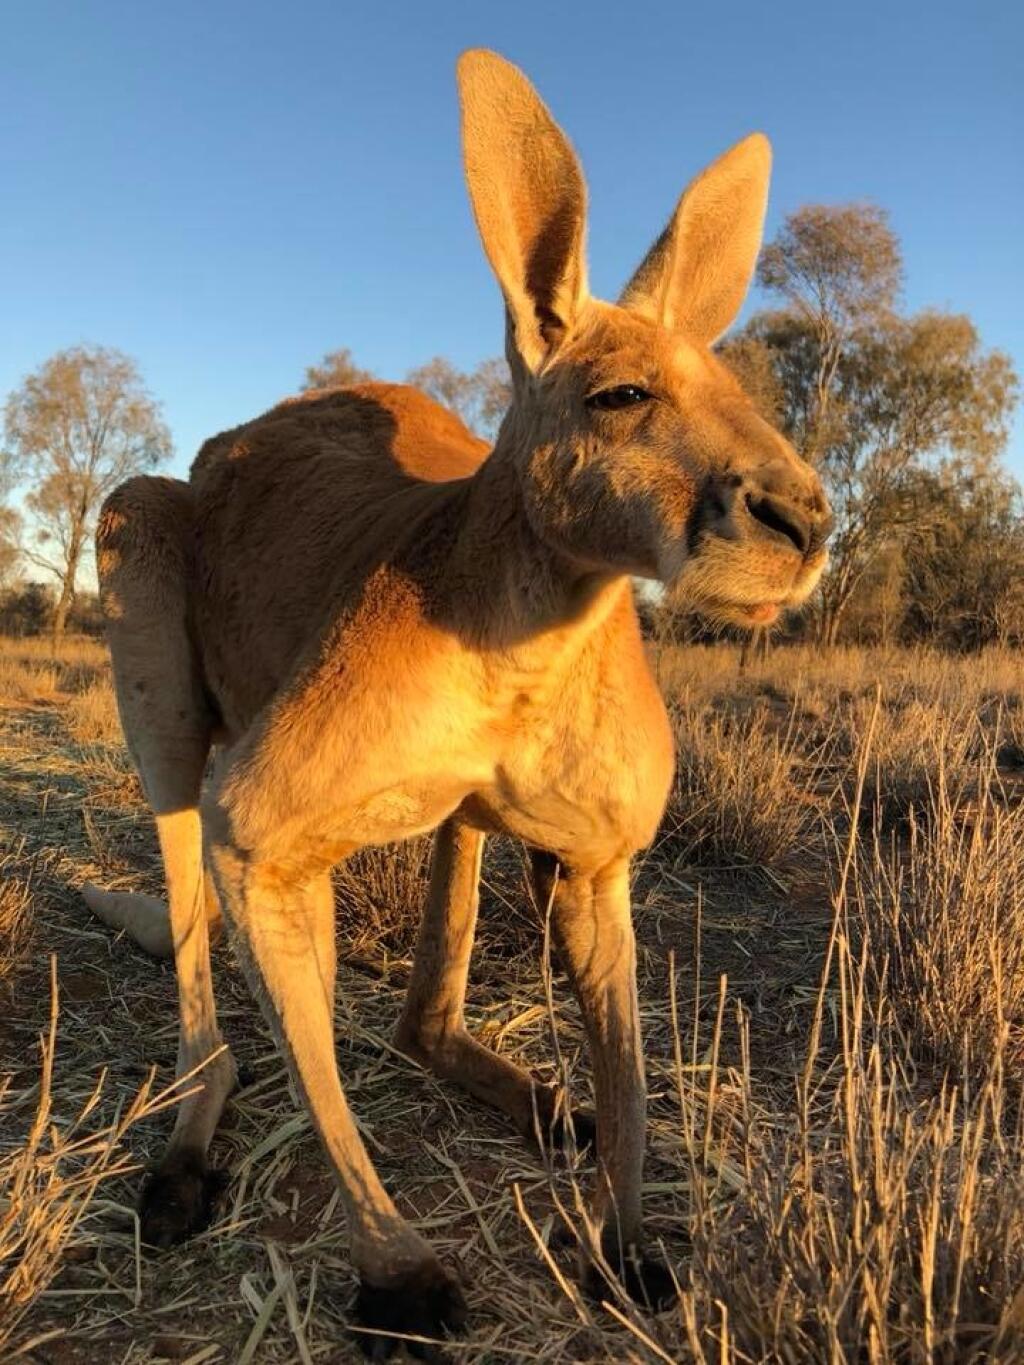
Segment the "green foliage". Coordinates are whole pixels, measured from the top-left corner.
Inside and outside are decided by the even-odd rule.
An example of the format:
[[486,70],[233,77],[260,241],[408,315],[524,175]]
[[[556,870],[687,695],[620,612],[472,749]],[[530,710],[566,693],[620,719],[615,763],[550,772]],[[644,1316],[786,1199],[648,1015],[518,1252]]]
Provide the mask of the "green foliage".
[[[506,362],[500,357],[486,359],[470,371],[462,371],[444,356],[436,356],[407,373],[405,382],[419,389],[454,413],[472,430],[486,439],[493,439],[511,399],[511,382]],[[377,376],[355,364],[350,348],[341,348],[326,355],[319,364],[307,367],[304,387],[308,390],[321,388],[346,387],[374,380]]]
[[[921,546],[938,506],[925,493],[922,471],[944,469],[944,544],[954,545],[959,511],[969,520],[974,487],[958,473],[969,468],[1012,500],[1013,485],[998,463],[1017,396],[1017,378],[1006,354],[985,350],[969,317],[930,310],[908,317],[895,310],[903,275],[900,248],[883,211],[869,205],[831,207],[810,205],[790,216],[774,241],[766,247],[758,270],[761,285],[781,298],[784,308],[759,312],[721,351],[764,414],[779,425],[806,458],[819,466],[836,515],[830,566],[822,584],[817,618],[819,639],[833,644],[855,595],[912,540],[918,551],[917,570],[922,576]],[[983,609],[991,624],[968,633],[973,644],[992,629],[993,600]]]
[[1024,643],[1024,518],[1020,490],[983,462],[947,461],[936,470],[919,470],[907,491],[917,513],[903,549],[904,608],[901,635],[907,641],[922,641],[958,649],[977,649],[990,644],[1010,645]]
[[792,310],[814,326],[820,336],[846,335],[862,326],[871,316],[883,316],[893,309],[902,286],[903,270],[901,250],[883,209],[870,203],[833,206],[807,205],[789,216],[775,238],[763,249],[758,265],[758,282],[767,290],[783,297]]
[[50,622],[54,605],[53,594],[48,585],[36,582],[29,582],[12,587],[0,594],[0,635],[18,637],[35,636],[43,633]]

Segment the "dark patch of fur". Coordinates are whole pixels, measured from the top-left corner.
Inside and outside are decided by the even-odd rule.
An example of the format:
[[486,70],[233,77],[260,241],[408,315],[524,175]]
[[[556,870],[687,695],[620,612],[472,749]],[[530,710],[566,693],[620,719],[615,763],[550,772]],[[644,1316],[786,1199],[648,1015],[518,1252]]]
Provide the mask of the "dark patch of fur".
[[[414,1358],[435,1362],[444,1361],[445,1355],[438,1347],[422,1342],[403,1341],[402,1337],[408,1335],[440,1338],[449,1330],[458,1330],[464,1325],[466,1314],[465,1300],[455,1277],[439,1265],[429,1263],[385,1285],[376,1286],[362,1280],[353,1308],[354,1332],[365,1355],[372,1360],[387,1360],[401,1344]],[[373,1328],[375,1332],[396,1333],[401,1335],[371,1335],[360,1332],[359,1327]]]
[[[534,1076],[534,1095],[535,1113],[529,1123],[524,1136],[536,1150],[539,1137],[542,1147],[556,1151],[566,1150],[569,1143],[568,1127],[564,1110],[559,1104],[559,1088],[541,1081]],[[595,1157],[597,1153],[596,1115],[591,1111],[572,1108],[572,1127],[575,1137],[576,1148],[579,1153]]]
[[[614,1232],[606,1231],[602,1239],[602,1251],[605,1261],[618,1278],[632,1300],[653,1312],[663,1312],[677,1301],[677,1291],[669,1268],[661,1261],[645,1255],[633,1244],[622,1249]],[[592,1297],[599,1300],[609,1296],[607,1277],[592,1261],[585,1277],[585,1288]]]
[[[598,1150],[596,1116],[590,1111],[573,1109],[572,1114],[572,1126],[577,1152],[596,1158]],[[560,1113],[550,1125],[550,1145],[556,1149],[565,1149],[569,1144],[569,1131],[564,1114]]]
[[185,1149],[169,1155],[146,1179],[139,1200],[142,1242],[157,1249],[166,1249],[206,1229],[209,1225],[229,1181],[227,1171],[210,1169],[204,1153],[193,1149]]

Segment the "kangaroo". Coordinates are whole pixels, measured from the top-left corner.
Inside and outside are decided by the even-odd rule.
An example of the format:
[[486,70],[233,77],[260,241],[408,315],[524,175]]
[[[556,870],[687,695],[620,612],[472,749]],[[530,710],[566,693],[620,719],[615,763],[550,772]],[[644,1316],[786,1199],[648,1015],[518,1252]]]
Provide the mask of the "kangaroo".
[[[709,348],[737,316],[759,251],[770,168],[769,142],[755,133],[698,175],[615,305],[589,294],[584,256],[585,184],[571,146],[524,75],[492,52],[472,50],[458,61],[466,179],[482,242],[504,297],[513,400],[491,452],[454,418],[414,389],[375,383],[305,394],[203,444],[187,483],[153,476],[130,480],[108,498],[97,533],[97,553],[121,722],[157,825],[170,904],[86,888],[92,910],[154,952],[174,951],[180,1003],[180,1074],[205,1062],[196,1092],[180,1105],[167,1152],[142,1191],[142,1235],[164,1246],[204,1226],[217,1182],[207,1151],[236,1073],[216,1022],[209,940],[223,918],[340,1184],[360,1286],[353,1317],[379,1355],[410,1333],[434,1338],[464,1322],[463,1290],[423,1237],[400,1215],[375,1172],[345,1098],[334,1053],[335,931],[330,869],[355,850],[437,830],[431,879],[397,1043],[402,1052],[507,1114],[524,1133],[553,1123],[558,1096],[469,1035],[463,1013],[485,836],[500,830],[524,841],[586,1029],[595,1077],[597,1165],[585,1274],[601,1251],[635,1297],[655,1304],[673,1289],[669,1270],[643,1251],[641,1211],[645,1092],[629,890],[630,857],[654,837],[675,767],[670,726],[646,661],[633,603],[631,575],[661,580],[719,620],[762,625],[810,594],[825,565],[830,513],[817,475],[762,418]],[[218,757],[204,798],[200,787],[211,747]]]

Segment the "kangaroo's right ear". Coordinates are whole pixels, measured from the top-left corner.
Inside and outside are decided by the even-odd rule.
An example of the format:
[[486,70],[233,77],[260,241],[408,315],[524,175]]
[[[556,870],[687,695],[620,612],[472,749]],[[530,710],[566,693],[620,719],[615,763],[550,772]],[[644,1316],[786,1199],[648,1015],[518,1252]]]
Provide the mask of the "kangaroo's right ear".
[[478,49],[463,53],[458,64],[465,169],[472,205],[486,254],[502,288],[508,311],[510,347],[530,372],[536,373],[570,330],[587,293],[584,251],[586,188],[573,150],[532,86],[516,67],[489,51]]

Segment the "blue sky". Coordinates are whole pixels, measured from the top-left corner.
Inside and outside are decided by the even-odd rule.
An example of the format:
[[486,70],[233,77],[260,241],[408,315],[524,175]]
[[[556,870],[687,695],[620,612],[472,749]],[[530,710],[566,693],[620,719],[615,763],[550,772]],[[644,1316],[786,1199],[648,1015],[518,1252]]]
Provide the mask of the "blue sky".
[[[491,45],[526,69],[577,146],[591,187],[591,280],[596,292],[614,297],[691,175],[742,134],[760,127],[773,139],[776,159],[768,231],[799,204],[870,198],[888,208],[906,254],[908,307],[934,306],[970,312],[988,345],[1005,348],[1024,370],[1024,322],[1020,259],[1024,213],[1024,6],[1004,3],[714,4],[401,3],[375,0],[360,4],[210,0],[155,4],[24,0],[5,7],[0,45],[0,399],[54,350],[84,341],[115,346],[135,356],[173,431],[176,472],[184,472],[202,437],[254,415],[299,385],[306,364],[345,344],[366,367],[392,378],[439,352],[466,367],[501,348],[499,299],[479,248],[461,178],[453,68],[460,49]],[[1024,479],[1024,424],[1019,417],[1008,460]]]

